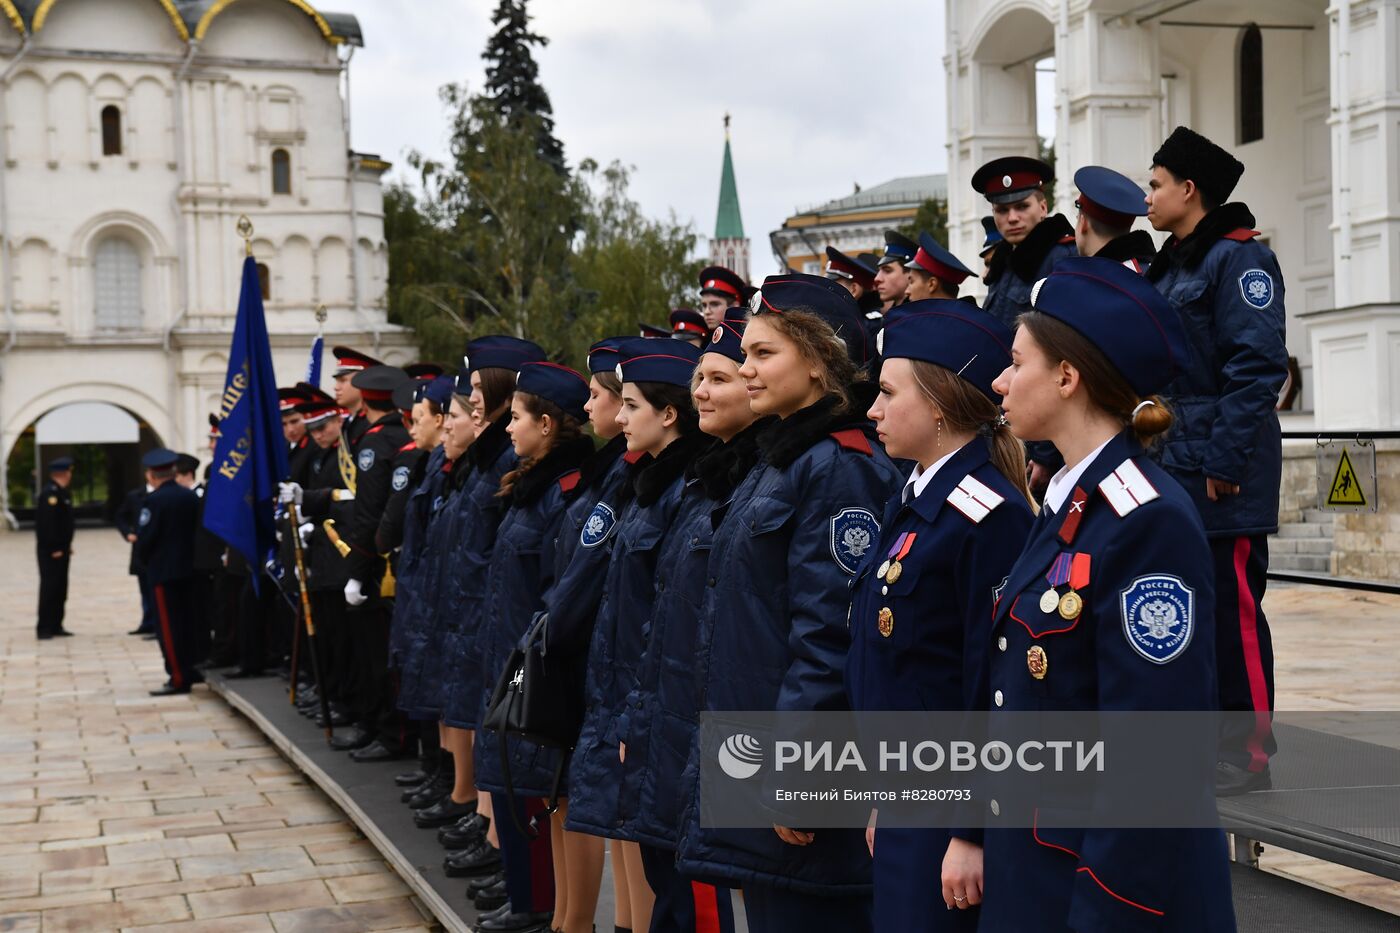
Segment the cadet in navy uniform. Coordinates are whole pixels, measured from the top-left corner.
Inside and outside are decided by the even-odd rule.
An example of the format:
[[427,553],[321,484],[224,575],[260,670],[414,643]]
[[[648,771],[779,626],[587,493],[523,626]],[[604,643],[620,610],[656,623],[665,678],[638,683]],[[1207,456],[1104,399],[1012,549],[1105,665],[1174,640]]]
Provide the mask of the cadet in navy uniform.
[[382,365],[378,360],[350,347],[336,346],[331,350],[338,363],[333,374],[334,384],[333,394],[337,405],[351,413],[349,420],[345,423],[343,433],[342,456],[348,456],[370,425],[370,419],[365,411],[360,391],[353,384],[353,378],[359,373],[371,367]]
[[[869,412],[889,456],[915,461],[916,466],[901,492],[886,506],[879,542],[854,583],[846,682],[853,709],[957,711],[973,709],[987,654],[994,591],[1009,573],[1033,520],[1022,445],[1005,427],[991,383],[1010,362],[1011,331],[965,302],[935,299],[910,302],[889,314],[883,334],[884,364],[879,379],[880,393]],[[966,832],[950,838],[949,830],[880,825],[872,833],[875,930],[975,931],[981,890],[980,833]],[[941,888],[938,882],[938,865],[945,864]]]
[[50,462],[47,468],[49,479],[40,490],[35,512],[35,538],[40,581],[36,634],[40,640],[72,635],[63,626],[74,526],[73,508],[69,488],[72,482],[74,461],[69,457],[60,457]]
[[[885,244],[884,254],[878,259],[878,269],[875,279],[875,288],[882,302],[881,313],[885,313],[905,301],[908,284],[906,265],[916,254],[918,245],[914,240],[895,230],[886,230],[884,234]],[[877,319],[871,333],[878,330],[879,321]]]
[[[657,560],[679,509],[686,468],[706,443],[690,400],[689,386],[701,351],[693,348],[653,347],[648,340],[635,340],[622,346],[618,373],[622,381],[623,405],[617,417],[630,451],[646,453],[650,459],[618,497],[625,506],[615,534],[586,665],[585,718],[570,764],[570,810],[567,828],[618,839],[618,826],[636,803],[619,798],[622,764],[616,725],[644,649],[656,584]],[[633,928],[649,928],[653,901],[637,843],[629,840],[622,844],[622,860],[613,870],[625,870]]]
[[[477,722],[483,718],[489,698],[510,654],[544,606],[542,597],[554,580],[553,546],[568,502],[578,485],[579,467],[594,450],[591,441],[582,433],[589,383],[579,372],[552,362],[524,363],[519,372],[507,430],[519,462],[501,480],[498,496],[509,506],[498,530],[488,569],[477,638],[481,674]],[[532,929],[554,918],[554,887],[551,832],[540,831],[533,840],[520,831],[543,812],[563,762],[557,750],[545,749],[517,737],[482,731],[474,747],[477,787],[490,793],[509,900],[501,915],[486,917],[477,928],[482,933]]]
[[827,262],[825,269],[826,277],[841,284],[849,291],[868,320],[877,320],[881,314],[882,303],[875,285],[877,269],[861,258],[848,255],[828,246],[826,250]]
[[728,307],[742,303],[751,290],[746,281],[736,273],[722,266],[710,266],[701,270],[699,279],[701,312],[704,316],[707,327],[711,330],[721,322]]
[[1080,213],[1074,230],[1077,254],[1115,260],[1140,273],[1145,273],[1156,253],[1155,243],[1147,230],[1133,230],[1134,219],[1147,215],[1146,194],[1132,179],[1103,166],[1086,166],[1076,170],[1073,183],[1080,193],[1075,205]]
[[1223,716],[1217,791],[1225,796],[1271,786],[1267,760],[1276,748],[1271,727],[1274,693],[1272,642],[1262,606],[1268,565],[1267,536],[1277,530],[1282,461],[1280,426],[1274,410],[1289,367],[1285,335],[1284,285],[1275,254],[1256,239],[1255,219],[1245,204],[1227,201],[1245,167],[1220,146],[1184,127],[1178,127],[1154,156],[1147,216],[1155,228],[1172,233],[1147,275],[1179,313],[1187,332],[1190,351],[1182,374],[1164,391],[1178,419],[1160,452],[1162,466],[1184,486],[1200,511],[1210,542],[1216,573],[1217,658]]
[[[1212,711],[1216,703],[1213,574],[1201,520],[1187,493],[1146,455],[1143,448],[1168,428],[1172,413],[1154,394],[1166,386],[1187,354],[1187,336],[1177,315],[1145,278],[1109,259],[1067,258],[1038,288],[1014,340],[1012,365],[995,381],[1012,432],[1024,440],[1052,440],[1067,463],[1050,481],[1043,510],[995,603],[987,706],[994,731],[1000,711]],[[1064,827],[995,828],[1000,808],[993,796],[986,812],[983,930],[1087,933],[1231,933],[1235,930],[1225,838],[1219,829],[1133,829]],[[1209,755],[1199,763],[1199,787],[1182,786],[1182,799],[1211,806]],[[1148,602],[1170,604],[1175,623],[1161,627],[1143,606]]]
[[691,308],[676,308],[671,311],[669,317],[671,332],[669,336],[673,339],[684,341],[699,348],[707,341],[710,330],[703,315]]
[[[764,463],[746,477],[715,532],[707,575],[706,606],[696,646],[697,673],[705,709],[808,711],[846,708],[843,668],[848,645],[849,580],[869,557],[881,530],[876,514],[901,483],[895,467],[873,441],[864,414],[872,395],[857,373],[869,358],[864,322],[846,290],[820,277],[796,274],[768,278],[755,298],[743,341],[746,361],[741,370],[755,414],[779,416],[759,440]],[[871,928],[869,858],[859,832],[853,830],[723,829],[700,826],[698,793],[700,764],[696,747],[683,777],[690,797],[679,847],[679,871],[690,876],[742,885],[750,931],[836,929],[857,931]]]
[[1042,161],[1028,157],[1010,156],[989,161],[974,173],[971,186],[992,204],[994,221],[1005,243],[995,250],[985,281],[989,288],[983,308],[1008,327],[1014,327],[1017,316],[1029,307],[1030,290],[1034,283],[1048,274],[1061,259],[1075,254],[1073,228],[1062,214],[1049,215],[1044,185],[1054,179],[1053,168]]
[[919,235],[919,249],[905,267],[909,275],[907,296],[910,301],[929,299],[957,299],[961,283],[974,273],[925,231]]
[[984,274],[989,270],[993,255],[999,246],[1004,243],[1004,239],[997,228],[996,219],[993,215],[987,215],[981,218],[981,223],[984,230],[984,240],[979,249],[978,255],[984,262]]
[[193,556],[200,502],[197,493],[175,482],[175,464],[180,454],[166,449],[155,449],[146,454],[142,461],[151,491],[145,498],[139,519],[135,550],[149,581],[157,614],[159,637],[169,677],[167,684],[149,693],[154,696],[189,693],[192,684],[204,680],[194,668],[196,612]]

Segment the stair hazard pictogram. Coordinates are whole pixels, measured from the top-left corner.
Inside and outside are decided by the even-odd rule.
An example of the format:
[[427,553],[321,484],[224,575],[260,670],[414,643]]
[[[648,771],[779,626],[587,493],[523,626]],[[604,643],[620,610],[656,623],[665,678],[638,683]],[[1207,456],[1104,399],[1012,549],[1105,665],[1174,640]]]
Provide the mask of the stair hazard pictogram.
[[1332,481],[1327,500],[1328,506],[1359,506],[1363,507],[1367,505],[1365,494],[1347,453],[1344,449],[1339,459],[1337,468]]

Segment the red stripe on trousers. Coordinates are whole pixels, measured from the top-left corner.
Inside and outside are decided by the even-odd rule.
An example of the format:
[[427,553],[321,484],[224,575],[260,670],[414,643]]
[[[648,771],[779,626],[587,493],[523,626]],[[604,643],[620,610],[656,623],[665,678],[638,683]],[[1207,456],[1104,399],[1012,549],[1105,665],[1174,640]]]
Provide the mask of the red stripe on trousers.
[[721,933],[721,929],[716,888],[712,885],[692,880],[691,886],[695,920],[695,933]]
[[1234,560],[1241,644],[1255,717],[1255,726],[1246,743],[1251,759],[1249,771],[1261,772],[1269,762],[1262,745],[1271,728],[1267,688],[1259,642],[1257,624],[1257,609],[1247,576],[1247,567],[1251,552],[1250,538],[1241,536],[1234,541]]
[[162,635],[171,669],[171,685],[177,689],[184,687],[182,674],[175,651],[163,584],[155,584],[152,588],[156,600]]

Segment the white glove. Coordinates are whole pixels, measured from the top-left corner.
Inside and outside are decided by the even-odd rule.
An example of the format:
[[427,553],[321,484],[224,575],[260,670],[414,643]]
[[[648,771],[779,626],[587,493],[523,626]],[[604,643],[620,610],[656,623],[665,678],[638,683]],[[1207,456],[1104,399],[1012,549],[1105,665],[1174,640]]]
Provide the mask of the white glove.
[[301,504],[303,500],[303,489],[299,484],[292,482],[279,483],[278,503],[282,504],[291,503]]
[[309,540],[314,529],[314,524],[310,522],[306,522],[298,527],[298,532],[301,542],[302,549],[309,547]]
[[347,605],[354,607],[361,605],[366,602],[368,597],[362,593],[362,585],[360,581],[355,579],[350,579],[347,583],[344,589],[344,593]]

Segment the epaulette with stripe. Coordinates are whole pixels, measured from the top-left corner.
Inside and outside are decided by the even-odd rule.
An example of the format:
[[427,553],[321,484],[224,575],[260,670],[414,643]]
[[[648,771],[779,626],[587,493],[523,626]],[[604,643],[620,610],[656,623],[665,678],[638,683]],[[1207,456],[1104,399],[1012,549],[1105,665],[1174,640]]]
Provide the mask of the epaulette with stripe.
[[1260,235],[1261,231],[1253,230],[1249,228],[1241,227],[1223,235],[1223,238],[1239,242],[1246,242]]
[[581,472],[576,469],[560,477],[557,482],[562,492],[567,493],[572,492],[577,486],[581,478]]
[[1063,245],[1075,243],[1075,238],[1073,234],[1066,234],[1059,239],[1058,244]]
[[417,444],[411,440],[400,448],[399,448],[398,452],[406,452],[415,448]]
[[946,501],[975,524],[979,524],[994,510],[1004,502],[1004,497],[1000,495],[968,473],[948,495]]
[[857,428],[852,428],[833,432],[829,435],[844,449],[855,451],[873,457],[873,448],[863,431]]
[[1130,457],[1125,460],[1099,484],[1098,488],[1120,518],[1125,516],[1142,505],[1159,497],[1159,493]]

